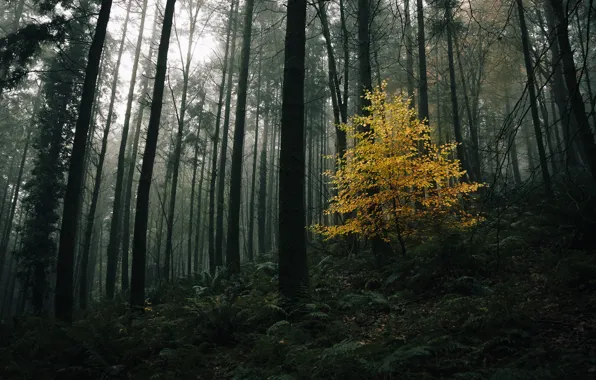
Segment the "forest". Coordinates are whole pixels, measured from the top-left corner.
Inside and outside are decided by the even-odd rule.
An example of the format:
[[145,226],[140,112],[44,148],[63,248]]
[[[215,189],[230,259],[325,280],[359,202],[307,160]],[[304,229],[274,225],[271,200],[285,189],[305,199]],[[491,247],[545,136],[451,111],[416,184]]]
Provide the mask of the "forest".
[[166,379],[596,379],[596,81],[596,5],[590,0],[5,0],[0,2],[0,380]]

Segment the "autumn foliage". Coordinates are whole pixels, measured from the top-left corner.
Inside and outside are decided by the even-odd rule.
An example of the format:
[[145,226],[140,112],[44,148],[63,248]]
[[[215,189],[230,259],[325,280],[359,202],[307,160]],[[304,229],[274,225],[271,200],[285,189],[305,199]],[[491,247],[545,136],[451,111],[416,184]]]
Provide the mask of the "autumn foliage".
[[345,215],[343,224],[327,226],[318,225],[313,228],[327,238],[343,235],[355,234],[368,238],[378,237],[386,241],[398,240],[405,251],[405,241],[413,235],[431,232],[443,227],[464,227],[475,223],[478,218],[464,210],[464,199],[479,188],[482,184],[461,181],[465,173],[454,153],[457,144],[436,145],[431,140],[431,127],[416,118],[416,111],[408,106],[408,100],[398,96],[388,97],[384,84],[365,96],[370,102],[368,116],[353,116],[349,124],[340,126],[349,137],[356,140],[355,146],[348,149],[343,157],[336,157],[338,170],[327,173],[337,193],[325,213]]

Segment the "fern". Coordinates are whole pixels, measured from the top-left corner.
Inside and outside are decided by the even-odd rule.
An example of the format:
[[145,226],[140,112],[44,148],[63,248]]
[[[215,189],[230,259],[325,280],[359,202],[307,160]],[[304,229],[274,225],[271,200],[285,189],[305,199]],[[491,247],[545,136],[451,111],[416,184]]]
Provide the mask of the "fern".
[[383,362],[376,368],[379,373],[391,373],[395,372],[404,366],[415,359],[429,357],[432,355],[432,349],[428,346],[415,346],[411,347],[403,347],[396,350],[384,358]]

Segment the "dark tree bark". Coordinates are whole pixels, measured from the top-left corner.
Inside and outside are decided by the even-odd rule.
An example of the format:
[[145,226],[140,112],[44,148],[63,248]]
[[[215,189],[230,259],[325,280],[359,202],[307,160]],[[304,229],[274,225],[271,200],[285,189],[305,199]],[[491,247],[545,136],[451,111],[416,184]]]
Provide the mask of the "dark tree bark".
[[331,41],[331,37],[329,29],[327,15],[324,4],[324,0],[318,0],[318,12],[321,22],[326,45],[328,62],[329,62],[329,73],[330,79],[329,84],[335,118],[337,141],[337,153],[342,157],[347,148],[347,140],[345,131],[341,130],[339,126],[340,121],[338,116],[341,116],[341,123],[347,123],[347,110],[343,103],[335,58]]
[[224,209],[226,164],[228,153],[228,148],[229,130],[231,107],[231,98],[233,86],[234,61],[236,46],[237,24],[238,11],[239,5],[237,5],[236,11],[233,16],[232,21],[232,29],[231,44],[229,62],[229,66],[225,104],[224,119],[222,129],[222,137],[218,168],[219,175],[217,179],[217,208],[215,232],[215,266],[223,266],[224,231]]
[[[257,167],[259,132],[260,111],[262,75],[262,58],[260,58],[258,68],[256,103],[256,108],[255,135],[252,162],[252,168],[251,187],[249,199],[248,224],[247,259],[252,262],[254,258],[254,232],[255,210],[256,206],[255,197],[256,189]],[[262,48],[259,48],[259,57],[262,57]],[[262,31],[260,41],[262,47],[262,33]]]
[[162,110],[168,51],[176,0],[167,0],[164,14],[162,30],[158,52],[156,71],[149,124],[148,125],[146,142],[139,182],[135,215],[135,223],[133,241],[133,255],[131,278],[131,306],[142,307],[145,300],[146,257],[149,199],[154,164]]
[[62,219],[56,274],[55,310],[56,318],[68,323],[72,322],[73,300],[73,277],[76,234],[79,216],[78,211],[83,182],[84,170],[84,160],[87,136],[95,94],[98,72],[112,4],[112,0],[103,0],[101,6],[93,40],[90,48],[78,117],[76,125],[65,196],[64,208],[63,215],[69,216]]
[[418,51],[419,55],[418,59],[419,63],[419,118],[422,120],[429,120],[428,89],[427,73],[426,54],[426,46],[424,18],[423,0],[417,0],[418,38]]
[[[147,11],[147,0],[143,0],[141,21],[137,38],[135,53],[128,95],[124,121],[118,156],[116,179],[110,231],[110,239],[108,245],[108,266],[106,283],[109,288],[106,292],[108,299],[113,297],[116,278],[116,263],[120,250],[122,239],[122,229],[121,229],[123,205],[123,193],[126,148],[128,139],[134,94],[141,51],[143,38],[143,33]],[[122,251],[122,292],[128,291],[128,251]],[[124,27],[124,36],[126,36],[128,17],[128,12],[130,12],[131,0],[127,13],[127,21]],[[124,38],[122,39],[119,55],[120,58],[124,42]]]
[[[258,239],[258,253],[262,255],[262,254],[266,253],[266,231],[267,209],[267,158],[269,129],[269,113],[270,105],[267,105],[264,117],[263,138],[263,142],[261,148],[260,159],[258,201],[257,217]],[[266,87],[266,93],[269,89],[269,86]]]
[[[185,66],[183,72],[183,81],[182,96],[180,108],[180,113],[178,117],[178,128],[176,138],[175,148],[173,156],[173,173],[171,185],[168,213],[168,219],[166,237],[166,248],[164,262],[164,273],[166,282],[170,279],[170,263],[173,253],[173,238],[174,218],[176,203],[180,163],[182,148],[182,143],[183,133],[187,108],[188,84],[189,82],[193,40],[197,21],[198,13],[201,8],[199,4],[193,11],[191,2],[190,11],[190,27]],[[189,261],[190,259],[190,250],[189,252]]]
[[576,69],[568,33],[568,19],[563,7],[561,0],[549,0],[551,6],[556,20],[556,33],[560,50],[564,78],[566,83],[568,98],[570,99],[572,111],[578,124],[579,138],[585,154],[588,166],[594,180],[596,180],[596,145],[594,141],[594,136],[591,130],[588,118],[586,114],[585,105],[582,98],[579,85],[576,78]]
[[[522,184],[519,166],[519,161],[517,149],[516,138],[518,128],[512,128],[508,135],[510,150],[509,150],[512,168],[514,176],[515,184],[518,186]],[[508,121],[508,129],[513,125],[510,102],[509,92],[506,89],[505,96],[505,120]]]
[[[19,198],[20,191],[26,160],[28,154],[33,126],[32,124],[28,129],[27,133],[16,180],[14,185],[14,189],[7,220],[4,226],[4,229],[0,243],[0,285],[2,280],[2,275],[4,268],[4,263],[8,253],[8,247],[17,205]],[[37,104],[34,108],[33,115],[37,114]]]
[[[122,235],[122,252],[125,252],[128,260],[129,254],[129,250],[131,229],[130,225],[131,217],[131,209],[132,191],[135,171],[137,167],[136,163],[138,154],[138,151],[146,100],[141,99],[137,113],[132,146],[132,150],[127,159],[127,175],[124,193],[123,206],[124,212],[123,216]],[[148,57],[146,59],[146,70],[154,64],[152,60],[154,52],[153,43],[157,36],[157,19],[154,22]],[[123,270],[121,275],[122,289],[128,289],[129,285],[129,272]],[[149,74],[147,74],[142,83],[141,98],[147,94],[149,85]]]
[[218,146],[221,121],[221,116],[223,105],[223,99],[225,88],[227,75],[228,65],[234,49],[230,49],[233,20],[235,17],[235,11],[236,1],[232,1],[230,7],[231,7],[228,19],[225,54],[224,56],[221,83],[219,87],[219,94],[215,128],[213,140],[211,177],[210,181],[209,200],[209,271],[213,274],[217,265],[221,265],[221,263],[218,264],[218,258],[216,253],[215,230],[215,209],[216,191],[217,177],[226,175],[220,166],[218,173]]
[[193,265],[195,273],[199,273],[199,269],[202,265],[202,261],[200,257],[201,251],[201,246],[204,242],[200,235],[204,236],[206,228],[204,224],[201,224],[202,216],[202,207],[203,201],[202,197],[203,191],[203,183],[207,157],[206,152],[206,143],[203,146],[203,153],[201,165],[201,172],[199,182],[197,201],[197,213],[196,222],[197,228],[201,227],[199,231],[196,231],[195,236],[193,259]]
[[525,20],[524,10],[522,0],[516,0],[517,2],[520,26],[523,52],[524,56],[524,60],[527,78],[527,86],[529,91],[531,111],[533,124],[540,163],[541,171],[545,188],[546,195],[550,197],[552,194],[552,190],[550,180],[550,175],[548,170],[546,154],[541,131],[536,92],[534,70],[531,60],[528,32]]
[[304,198],[305,158],[303,138],[304,130],[304,95],[306,27],[306,0],[288,0],[286,33],[284,59],[284,68],[281,133],[281,141],[279,185],[279,286],[282,297],[293,301],[308,295],[308,268],[307,264]]
[[411,28],[410,3],[409,0],[404,0],[404,29],[406,41],[406,64],[407,86],[408,96],[411,100],[410,107],[415,108],[414,80],[413,55],[413,42]]
[[[87,217],[85,233],[83,241],[83,250],[81,256],[81,263],[79,288],[80,309],[86,309],[87,305],[88,290],[87,289],[88,283],[87,279],[89,256],[93,231],[93,227],[96,217],[95,215],[102,181],[103,166],[107,149],[108,140],[113,116],[113,112],[119,76],[119,68],[121,61],[125,43],[132,1],[129,1],[121,40],[118,52],[118,56],[114,70],[114,74],[111,87],[111,97],[109,105],[108,114],[102,138],[101,149],[99,154],[90,207]],[[115,282],[115,264],[113,277],[111,280]],[[108,254],[108,268],[110,267],[110,257]],[[110,283],[109,276],[106,280],[106,284]],[[108,270],[108,277],[111,272]],[[119,213],[119,211],[113,210]]]
[[[192,273],[192,259],[193,255],[192,244],[193,230],[194,212],[195,194],[196,180],[198,164],[199,142],[200,141],[199,137],[201,130],[201,126],[203,122],[203,110],[205,98],[205,92],[203,92],[200,103],[200,113],[201,111],[199,122],[196,133],[196,138],[194,148],[193,166],[191,186],[190,205],[187,242],[187,249],[188,253],[187,262],[187,275],[190,277]],[[197,254],[195,249],[195,273],[198,266],[197,260],[198,262]],[[201,199],[199,195],[198,203],[199,205],[199,214],[200,212],[200,205]],[[199,236],[199,231],[195,231],[196,235]],[[203,158],[202,164],[204,168],[204,156]],[[199,228],[199,224],[197,222],[197,229]]]
[[244,150],[244,140],[249,67],[252,29],[252,20],[255,0],[246,0],[245,7],[244,27],[243,34],[243,43],[241,57],[235,120],[234,136],[231,167],[230,194],[228,217],[227,244],[226,255],[226,264],[228,268],[232,273],[236,273],[240,272],[240,213],[242,174],[242,165]]
[[[453,38],[450,26],[448,26],[447,29],[448,55],[450,84],[450,90],[452,109],[452,119],[456,143],[458,144],[456,148],[457,158],[461,163],[463,168],[467,171],[468,175],[472,177],[474,176],[474,172],[468,162],[465,154],[463,138],[461,127],[457,94],[457,87],[455,75],[454,57],[453,50]],[[450,13],[450,7],[447,7],[448,16],[448,20],[451,20]],[[472,121],[470,118],[470,124]]]

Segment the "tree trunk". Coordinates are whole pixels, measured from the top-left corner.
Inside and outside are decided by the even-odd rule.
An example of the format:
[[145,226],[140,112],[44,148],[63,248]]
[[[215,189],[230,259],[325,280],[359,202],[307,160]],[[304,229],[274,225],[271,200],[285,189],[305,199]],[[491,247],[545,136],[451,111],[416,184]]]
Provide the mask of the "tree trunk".
[[[131,229],[130,225],[131,215],[131,209],[132,191],[136,166],[141,131],[145,107],[145,100],[141,99],[139,103],[139,108],[137,112],[135,129],[132,147],[132,151],[127,158],[127,162],[128,166],[123,203],[124,215],[123,213],[122,238],[122,251],[127,258],[129,257],[129,249]],[[152,59],[154,51],[154,41],[157,35],[157,21],[155,19],[151,39],[151,44],[146,62],[146,71],[153,65]],[[121,277],[122,289],[128,289],[129,285],[129,275],[128,270],[122,270]],[[149,75],[145,75],[142,85],[141,98],[147,94],[149,85]],[[156,8],[156,14],[159,12]]]
[[[124,173],[125,169],[126,149],[130,125],[131,116],[138,69],[143,39],[143,34],[148,5],[147,7],[148,0],[143,0],[141,19],[136,45],[133,65],[130,82],[124,121],[118,155],[116,179],[110,233],[110,239],[108,245],[108,273],[109,279],[106,279],[106,283],[111,288],[106,293],[109,299],[113,297],[115,281],[116,281],[116,262],[122,242],[122,232],[121,225],[122,221]],[[122,292],[128,291],[128,250],[122,252]],[[132,1],[130,1],[127,13],[127,18],[124,27],[125,36],[127,28],[128,15]],[[124,45],[124,37],[120,47],[122,49]],[[121,56],[121,49],[118,56]]]
[[[170,193],[170,202],[168,210],[168,220],[166,238],[166,246],[164,266],[165,281],[170,280],[169,267],[169,263],[173,253],[172,240],[173,236],[174,220],[179,173],[180,162],[182,149],[182,142],[185,119],[187,108],[187,104],[188,86],[190,74],[190,68],[192,56],[192,46],[197,20],[198,13],[201,7],[197,6],[193,15],[192,2],[190,8],[190,27],[185,66],[183,72],[183,82],[182,95],[175,148],[173,158],[173,174]],[[190,258],[190,250],[189,252],[189,260]]]
[[131,278],[131,306],[142,307],[145,300],[146,257],[149,198],[155,157],[162,109],[165,80],[167,69],[167,58],[176,0],[167,0],[164,14],[162,30],[158,52],[155,81],[149,122],[147,130],[146,142],[139,182],[137,196],[133,242],[133,255]]
[[[341,123],[347,123],[347,110],[343,103],[335,58],[331,41],[331,37],[329,29],[327,16],[324,4],[324,0],[318,0],[318,11],[321,22],[326,45],[329,68],[330,81],[329,85],[334,111],[341,115]],[[340,119],[336,116],[335,118],[337,141],[337,154],[342,157],[347,148],[346,132],[339,128]]]
[[[113,214],[111,219],[111,223],[107,254],[108,261],[106,271],[106,295],[108,299],[113,299],[116,279],[117,263],[120,248],[121,230],[120,232],[121,214],[121,184],[118,183],[118,173],[117,178],[114,200]],[[124,25],[123,34],[118,53],[118,57],[115,68],[115,72],[112,84],[112,96],[110,102],[107,119],[106,126],[108,130],[112,120],[114,104],[119,73],[119,68],[125,43],[127,36],[127,29],[132,1],[129,1],[126,18]],[[126,140],[124,132],[121,139]]]
[[223,266],[224,230],[224,209],[226,166],[227,157],[231,106],[231,98],[233,86],[234,58],[236,46],[237,24],[238,10],[239,6],[237,6],[236,11],[233,16],[232,23],[232,32],[228,74],[224,116],[222,136],[222,143],[220,152],[218,169],[219,175],[217,179],[217,211],[215,233],[215,266]]
[[[457,143],[456,151],[458,159],[470,177],[474,177],[474,172],[468,162],[465,154],[463,138],[459,115],[459,110],[457,94],[457,88],[455,74],[453,50],[453,39],[451,29],[448,25],[447,37],[448,47],[449,77],[450,79],[450,90],[452,109],[452,119],[456,143]],[[447,11],[451,10],[448,6]]]
[[[259,184],[258,197],[257,221],[258,235],[258,253],[262,255],[266,253],[266,235],[267,205],[267,158],[269,129],[269,113],[270,105],[267,105],[266,112],[264,116],[263,141],[260,154]],[[267,93],[269,89],[269,86],[267,86]]]
[[[508,139],[507,143],[510,148],[509,153],[510,153],[512,168],[514,175],[515,185],[520,186],[522,182],[520,173],[516,139],[518,128],[514,128],[508,135]],[[509,121],[507,127],[511,128],[511,125],[513,125],[512,119],[513,117],[511,113],[510,100],[509,93],[506,89],[505,94],[506,101],[505,108],[505,120]]]
[[[455,44],[455,49],[457,54],[458,66],[460,74],[464,96],[468,121],[468,125],[470,133],[471,145],[471,162],[468,164],[471,170],[470,174],[475,181],[480,181],[481,178],[480,165],[479,144],[478,129],[475,118],[473,115],[468,95],[468,90],[457,38],[453,36],[451,26],[448,26],[449,29],[448,34],[448,45],[451,45]],[[453,22],[452,9],[447,6],[448,18],[450,25]],[[453,59],[453,45],[449,48],[451,56],[450,64],[452,64],[451,60]]]
[[241,196],[242,174],[242,166],[244,151],[244,144],[246,109],[250,55],[252,28],[252,20],[255,0],[246,0],[243,36],[243,45],[242,47],[235,120],[234,137],[231,166],[230,194],[228,218],[227,244],[226,257],[226,264],[229,270],[233,273],[240,273],[240,216]]
[[527,85],[529,92],[532,118],[536,140],[538,151],[542,175],[546,194],[548,197],[552,196],[552,192],[550,180],[550,175],[548,169],[546,155],[540,125],[540,121],[538,113],[538,108],[535,83],[534,71],[531,60],[528,32],[525,20],[524,10],[522,0],[516,0],[518,8],[520,26],[522,43],[527,80]]
[[112,0],[103,0],[100,9],[94,37],[89,52],[88,60],[76,127],[69,168],[65,197],[64,208],[63,215],[67,215],[62,220],[56,272],[55,307],[56,318],[68,323],[72,322],[73,296],[73,273],[76,232],[79,216],[77,212],[79,208],[80,194],[82,190],[84,171],[84,160],[87,136],[95,94],[98,72],[112,4]]
[[194,264],[194,272],[199,274],[199,269],[202,265],[202,262],[199,257],[200,253],[200,243],[202,244],[204,240],[200,239],[200,234],[204,235],[205,225],[201,225],[202,209],[202,202],[203,186],[204,174],[206,163],[207,158],[205,144],[203,148],[204,149],[203,154],[201,166],[201,172],[199,182],[198,194],[197,198],[197,216],[196,220],[197,224],[197,229],[200,230],[195,232],[194,253]]
[[[256,102],[256,110],[255,135],[253,153],[252,164],[251,187],[249,201],[248,224],[247,258],[251,263],[254,259],[254,232],[255,210],[255,197],[256,189],[257,167],[259,130],[260,106],[262,75],[262,59],[259,59]],[[259,48],[259,57],[262,57],[262,48]],[[262,31],[260,41],[262,47],[262,33]]]
[[[192,244],[193,230],[194,204],[196,179],[198,164],[199,141],[200,141],[199,137],[203,120],[203,110],[205,98],[205,94],[204,91],[200,103],[200,108],[201,116],[200,114],[199,124],[197,128],[196,137],[194,148],[193,168],[192,173],[191,189],[190,202],[189,221],[187,241],[188,258],[187,259],[187,275],[190,277],[192,273]],[[200,207],[200,196],[199,198],[199,209]],[[196,235],[198,236],[199,232],[197,230]],[[199,225],[197,224],[196,228],[198,229]],[[195,272],[197,266],[195,263]],[[203,164],[204,166],[204,159]]]
[[404,29],[406,36],[406,64],[407,86],[408,96],[411,100],[410,105],[413,108],[415,108],[414,79],[413,56],[413,42],[411,28],[411,21],[409,0],[404,0]]
[[[225,176],[225,172],[220,166],[218,171],[218,150],[219,134],[221,122],[221,116],[223,105],[223,99],[227,76],[228,64],[231,60],[229,56],[233,56],[233,52],[234,48],[230,49],[230,42],[236,38],[232,38],[232,28],[235,17],[235,11],[236,1],[231,1],[231,7],[228,19],[226,38],[226,45],[223,63],[221,83],[219,89],[219,95],[215,129],[213,139],[212,162],[209,196],[209,271],[213,274],[217,265],[221,265],[221,257],[217,256],[216,252],[215,229],[215,205],[217,177]],[[232,86],[229,82],[227,86]],[[229,68],[230,72],[233,70]]]
[[279,250],[279,286],[282,297],[293,301],[308,295],[308,268],[307,264],[304,197],[305,159],[303,138],[304,130],[304,95],[306,27],[306,0],[288,0],[287,13],[287,22],[284,57],[284,70],[281,133],[280,168],[279,177],[279,231],[280,235]]
[[429,121],[428,89],[427,76],[426,53],[426,45],[425,34],[423,0],[417,0],[418,37],[419,68],[419,119]]
[[563,68],[563,73],[567,89],[573,113],[578,124],[579,136],[587,161],[588,166],[591,172],[593,179],[596,180],[596,146],[587,115],[585,111],[585,105],[582,98],[579,85],[576,78],[576,70],[573,56],[573,52],[570,45],[568,33],[568,22],[561,0],[549,0],[553,10],[557,22],[556,27],[556,33],[558,40]]
[[[33,120],[27,133],[17,177],[14,187],[13,195],[7,221],[4,226],[4,230],[0,244],[0,283],[1,283],[4,266],[4,262],[8,254],[8,247],[17,205],[19,197],[21,184],[23,176],[26,159],[28,154],[33,126]],[[36,115],[38,106],[37,103],[34,108],[33,115]],[[39,93],[38,98],[39,100]]]

